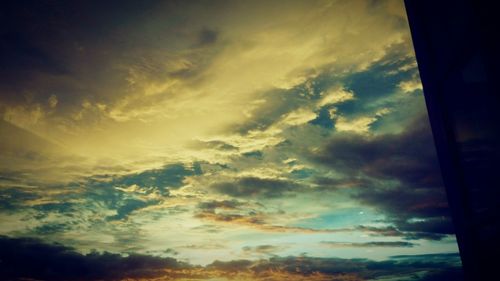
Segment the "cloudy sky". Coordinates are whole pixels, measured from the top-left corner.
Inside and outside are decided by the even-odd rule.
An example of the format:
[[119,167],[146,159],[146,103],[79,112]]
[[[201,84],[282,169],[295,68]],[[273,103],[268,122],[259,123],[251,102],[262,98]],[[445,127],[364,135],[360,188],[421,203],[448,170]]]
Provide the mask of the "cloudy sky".
[[[86,279],[155,278],[159,280],[274,280],[331,280],[392,280],[440,280],[439,274],[457,274],[458,251],[433,143],[403,3],[397,0],[377,1],[282,1],[271,1],[45,1],[14,3],[2,11],[0,59],[0,243],[5,247],[1,257],[11,268],[0,267],[0,275],[59,279],[38,274],[26,265],[16,265],[18,255],[35,250],[56,265],[68,254],[75,269],[91,271]],[[138,267],[127,274],[106,264],[132,264]]]

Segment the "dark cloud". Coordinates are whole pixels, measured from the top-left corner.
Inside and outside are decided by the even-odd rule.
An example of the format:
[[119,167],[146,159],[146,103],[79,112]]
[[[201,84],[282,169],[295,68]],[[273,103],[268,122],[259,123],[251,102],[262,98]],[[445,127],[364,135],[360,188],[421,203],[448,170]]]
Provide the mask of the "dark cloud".
[[[458,254],[439,254],[416,256],[395,256],[388,260],[382,261],[375,261],[364,259],[319,258],[303,256],[299,257],[275,257],[255,261],[247,260],[217,261],[204,267],[197,267],[181,262],[169,257],[164,258],[147,255],[131,254],[123,256],[117,254],[92,252],[86,255],[78,253],[74,249],[58,244],[47,244],[35,239],[27,238],[13,238],[0,236],[0,276],[6,280],[26,280],[30,279],[43,280],[112,280],[133,279],[162,277],[171,280],[200,277],[213,276],[232,278],[233,274],[248,274],[258,280],[280,280],[284,276],[299,276],[308,277],[312,280],[326,280],[326,278],[338,280],[367,280],[388,278],[397,279],[403,279],[413,276],[415,280],[462,280],[462,275],[460,261]],[[274,245],[264,245],[256,247],[265,250],[273,249]],[[315,279],[320,274],[324,279]],[[167,250],[170,255],[176,251]],[[341,279],[348,276],[352,279]]]
[[2,10],[1,14],[0,45],[0,88],[2,91],[2,100],[12,102],[23,102],[25,97],[16,90],[23,89],[22,84],[27,80],[31,80],[36,72],[41,72],[54,75],[60,75],[68,72],[60,57],[50,50],[48,43],[49,38],[57,37],[60,33],[61,26],[59,25],[61,16],[56,5],[50,5],[53,3],[34,1],[23,1],[23,3],[17,2],[6,3]]
[[389,190],[363,190],[357,193],[354,197],[359,200],[372,206],[379,208],[392,214],[398,213],[399,216],[404,217],[423,218],[447,216],[449,211],[443,192],[436,192],[429,190],[415,190],[400,188],[399,189]]
[[[56,95],[59,102],[52,114],[66,119],[64,124],[74,124],[85,120],[93,122],[107,118],[106,114],[96,111],[82,115],[82,121],[71,120],[71,116],[79,112],[83,102],[106,104],[110,108],[132,91],[142,91],[141,85],[132,86],[127,82],[130,77],[130,70],[138,74],[145,83],[174,77],[195,75],[199,68],[205,67],[209,60],[191,57],[190,53],[183,57],[184,61],[195,61],[188,67],[177,68],[172,50],[188,49],[194,44],[216,44],[217,33],[209,29],[201,31],[193,38],[185,33],[192,33],[178,26],[191,26],[189,19],[179,20],[185,15],[185,8],[194,5],[171,1],[152,0],[148,1],[108,1],[104,3],[97,1],[13,1],[5,4],[0,12],[0,92],[0,113],[8,106],[33,104],[46,105],[50,95]],[[133,102],[135,106],[155,104],[159,97],[140,98]]]
[[[364,280],[383,279],[382,277],[395,280],[408,278],[410,276],[414,276],[416,280],[426,280],[435,276],[441,276],[445,277],[454,276],[459,280],[463,278],[460,266],[460,261],[458,255],[445,255],[439,259],[437,254],[434,259],[425,261],[418,256],[413,260],[410,256],[406,259],[392,259],[378,262],[365,259],[316,258],[312,257],[274,257],[267,260],[251,261],[247,260],[229,261],[228,262],[216,261],[206,267],[232,272],[250,271],[259,276],[267,275],[270,272],[283,272],[294,273],[306,276],[310,276],[312,281],[315,274],[320,273],[331,277],[340,277],[348,275],[353,279],[338,279],[341,280]],[[416,273],[421,273],[420,278]]]
[[436,238],[440,235],[446,234],[450,235],[455,233],[453,225],[450,216],[447,214],[446,216],[434,217],[427,217],[422,220],[412,221],[403,221],[397,222],[399,229],[409,232],[416,233],[417,237],[421,237],[425,236],[425,233],[432,234],[436,234],[428,236],[428,240],[429,239],[439,240]]
[[126,278],[148,278],[165,275],[165,269],[187,268],[189,266],[172,258],[163,258],[145,255],[133,254],[125,257],[117,254],[93,252],[85,255],[78,253],[74,249],[57,244],[44,244],[38,240],[27,238],[11,238],[1,236],[0,241],[0,275],[3,280],[25,280],[29,279],[44,280],[119,280]]
[[464,276],[463,271],[462,269],[457,267],[458,268],[451,268],[447,270],[439,270],[431,272],[422,278],[420,281],[459,281],[464,280]]
[[[355,134],[338,135],[315,156],[315,160],[347,175],[347,179],[341,180],[356,182],[361,178],[362,182],[355,184],[351,194],[353,198],[364,204],[374,207],[387,215],[390,222],[396,225],[397,229],[404,232],[414,232],[408,238],[426,237],[430,239],[440,239],[446,234],[454,234],[450,218],[449,208],[442,182],[432,137],[427,118],[421,117],[408,126],[407,130],[399,134],[388,134],[371,137]],[[335,182],[327,182],[323,181],[319,183],[334,186],[340,184]]]
[[116,14],[123,10],[125,6],[118,5],[114,8],[95,3],[75,3],[68,3],[49,1],[17,1],[6,4],[1,11],[0,47],[0,89],[2,89],[2,101],[12,103],[25,101],[24,96],[26,92],[33,92],[35,100],[45,99],[51,94],[50,90],[54,88],[44,83],[43,78],[59,81],[58,90],[69,90],[63,81],[65,75],[73,72],[72,66],[82,57],[75,47],[80,42],[92,41],[96,38],[110,38],[101,36],[108,35],[111,28],[112,16],[104,10]]
[[294,182],[278,179],[272,179],[253,177],[243,177],[230,182],[223,182],[212,184],[210,188],[222,194],[225,194],[233,197],[246,198],[274,198],[281,197],[289,193],[302,190],[303,186]]
[[67,73],[67,71],[57,60],[42,49],[38,47],[32,42],[21,34],[12,32],[8,33],[2,33],[0,39],[3,43],[0,52],[2,60],[2,66],[0,69],[3,74],[6,69],[17,70],[27,69],[43,71],[52,74],[59,75]]
[[407,247],[405,248],[413,247],[416,245],[413,243],[401,241],[378,241],[357,243],[355,242],[340,242],[326,241],[322,241],[321,243],[330,247],[337,248],[349,247],[354,248],[362,248],[385,247]]
[[205,211],[209,211],[211,212],[216,210],[214,209],[225,209],[234,210],[243,205],[245,204],[236,200],[226,200],[218,201],[214,200],[212,201],[202,202],[198,204],[198,208]]
[[245,271],[249,268],[255,263],[249,260],[243,260],[223,261],[217,261],[219,260],[215,261],[211,264],[207,266],[207,268],[212,269],[222,270],[228,272],[232,272]]
[[[403,227],[402,230],[393,226],[381,227],[376,227],[359,225],[352,230],[361,231],[373,236],[401,237],[407,240],[417,240],[421,239],[434,240],[440,240],[444,238],[447,234],[436,232],[427,232],[431,230],[420,227],[408,229]],[[400,224],[404,224],[407,222],[400,222]],[[399,223],[397,227],[400,227]]]
[[356,230],[365,232],[370,234],[386,236],[391,236],[395,237],[399,236],[403,236],[403,233],[394,227],[392,226],[384,227],[380,227],[366,226],[360,225],[354,228],[356,229]]
[[263,155],[263,152],[261,151],[252,151],[248,152],[241,154],[245,157],[249,157],[258,159],[262,159]]
[[435,153],[433,140],[427,118],[422,116],[409,125],[407,130],[400,134],[389,134],[372,137],[367,137],[356,134],[338,134],[317,156],[317,161],[339,170],[353,174],[361,171],[372,177],[398,180],[403,184],[416,188],[442,188],[442,182],[436,154]]
[[347,189],[367,187],[373,184],[370,180],[360,177],[333,178],[319,176],[314,178],[314,182],[317,186],[314,190],[321,191],[327,191]]
[[[420,233],[414,237],[426,237],[425,233],[448,234],[453,234],[454,231],[450,216],[449,209],[443,191],[439,192],[435,192],[428,190],[422,190],[414,191],[400,188],[395,190],[378,190],[374,191],[370,190],[364,190],[358,193],[353,197],[362,202],[375,207],[384,212],[388,215],[390,221],[395,224],[400,231]],[[442,235],[429,235],[428,238],[437,238],[442,237]]]
[[397,260],[418,261],[434,262],[439,263],[443,263],[460,264],[460,258],[458,253],[444,253],[440,254],[431,254],[409,255],[399,255],[391,256],[391,259]]

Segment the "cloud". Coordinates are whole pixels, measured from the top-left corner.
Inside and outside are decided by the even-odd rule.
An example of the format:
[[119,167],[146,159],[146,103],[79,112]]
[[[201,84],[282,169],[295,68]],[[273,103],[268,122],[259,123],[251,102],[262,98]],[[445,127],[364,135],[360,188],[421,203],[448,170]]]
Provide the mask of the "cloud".
[[295,126],[304,124],[315,119],[318,116],[313,112],[312,112],[308,109],[298,109],[298,110],[290,112],[291,113],[286,114],[282,122],[288,125]]
[[442,192],[437,193],[427,190],[414,191],[410,190],[399,189],[390,191],[366,191],[360,192],[353,197],[364,203],[375,207],[383,211],[389,216],[389,220],[396,224],[399,230],[404,231],[427,232],[441,234],[454,234],[454,229],[450,217],[450,211],[445,198]]
[[215,243],[213,244],[193,244],[181,246],[178,248],[191,249],[195,249],[199,250],[199,249],[203,250],[207,250],[222,249],[228,247],[223,244],[219,244]]
[[0,236],[0,260],[0,275],[4,278],[17,280],[26,278],[45,280],[120,280],[126,278],[148,278],[166,275],[165,269],[173,269],[186,268],[189,266],[172,258],[163,258],[144,255],[132,254],[125,257],[117,254],[93,252],[85,255],[78,253],[74,249],[57,244],[44,244],[38,240],[27,238],[12,238]]
[[[403,5],[385,3],[374,5],[360,1],[343,1],[333,4],[326,1],[293,1],[285,5],[260,1],[250,3],[217,1],[212,4],[197,2],[154,1],[119,5],[87,3],[48,4],[55,13],[48,13],[41,4],[31,6],[15,3],[9,5],[10,14],[2,20],[8,31],[3,34],[1,77],[0,115],[11,118],[12,124],[26,124],[26,129],[63,143],[73,151],[92,159],[111,158],[120,163],[131,155],[142,160],[150,155],[149,147],[181,146],[193,138],[221,131],[247,121],[258,127],[265,126],[268,120],[249,120],[245,114],[253,101],[266,100],[249,113],[256,118],[275,109],[279,117],[306,100],[307,96],[292,100],[288,93],[295,91],[306,94],[303,83],[326,72],[330,78],[336,73],[351,73],[362,70],[385,55],[388,46],[409,41]],[[284,97],[291,105],[284,111],[278,105]],[[300,122],[312,116],[300,115]],[[412,53],[412,47],[408,45],[405,52]],[[243,130],[253,126],[241,126]]]
[[214,209],[219,209],[234,210],[243,205],[245,205],[244,203],[234,200],[226,200],[220,201],[212,200],[214,201],[202,202],[198,204],[198,208],[204,211],[212,212],[216,210]]
[[300,191],[304,187],[294,182],[286,180],[252,177],[242,177],[230,182],[220,182],[212,184],[210,188],[222,194],[223,194],[238,198],[264,198],[269,199],[281,197],[294,192]]
[[263,102],[254,108],[248,113],[249,117],[245,122],[241,122],[234,125],[231,129],[242,134],[246,134],[254,130],[260,130],[262,131],[269,128],[274,124],[281,120],[284,124],[295,125],[303,124],[312,119],[314,119],[314,113],[306,108],[300,109],[302,105],[310,103],[310,98],[309,96],[311,89],[306,87],[302,84],[297,87],[290,89],[273,89],[262,92],[257,100],[262,100]]
[[278,251],[282,250],[287,247],[271,245],[259,245],[257,246],[246,246],[242,248],[243,252],[247,253],[248,254],[259,254],[272,255],[276,255],[275,253]]
[[195,140],[190,143],[189,147],[200,149],[210,149],[226,151],[236,151],[239,149],[238,148],[234,146],[223,141],[218,140],[204,141],[199,140]]
[[[175,216],[187,211],[182,202],[182,195],[171,195],[169,190],[181,188],[186,177],[201,173],[201,168],[196,164],[191,165],[173,164],[157,169],[153,169],[135,173],[112,175],[106,174],[83,178],[77,181],[64,184],[42,185],[43,191],[30,188],[2,188],[0,195],[0,209],[5,208],[1,213],[12,216],[18,214],[23,216],[20,231],[24,234],[49,238],[53,241],[72,241],[80,249],[88,249],[83,235],[79,235],[75,238],[75,233],[85,232],[88,236],[96,235],[105,237],[100,247],[107,249],[114,249],[118,244],[127,248],[137,247],[142,238],[134,237],[125,244],[121,244],[122,238],[136,231],[149,220],[157,220],[158,212],[164,211],[163,215]],[[151,209],[147,219],[143,220],[143,211],[147,208]],[[10,230],[6,229],[4,234],[12,234]],[[9,175],[9,179],[16,175]],[[166,200],[174,201],[167,203]]]
[[235,260],[226,262],[220,261],[215,261],[211,264],[206,267],[209,268],[213,268],[218,270],[222,270],[227,272],[242,271],[247,269],[254,264],[252,261],[248,260]]
[[198,212],[195,215],[196,218],[222,223],[230,224],[249,227],[267,232],[290,233],[332,233],[350,231],[353,229],[320,229],[283,225],[276,225],[269,222],[272,217],[278,214],[271,212],[264,212],[254,207],[262,207],[262,205],[253,203],[233,200],[225,200],[217,201],[213,201],[202,202],[197,205]]
[[[422,228],[420,225],[415,225],[415,227],[409,229],[404,227],[401,227],[400,224],[404,224],[406,222],[400,222],[395,224],[399,226],[397,228],[393,226],[377,227],[360,225],[353,228],[352,231],[360,231],[369,235],[373,236],[396,237],[402,237],[407,240],[417,240],[421,239],[434,240],[439,240],[443,239],[448,231],[433,232],[429,232],[431,229]],[[441,223],[441,228],[443,225]]]
[[429,125],[426,117],[420,117],[409,125],[405,131],[399,134],[386,134],[368,137],[355,134],[341,134],[333,138],[316,157],[319,162],[343,171],[351,173],[361,171],[371,176],[379,178],[397,179],[402,183],[417,188],[441,188],[442,184],[439,172],[439,168]]
[[253,151],[242,153],[242,156],[250,158],[262,159],[263,155],[263,152],[261,151],[255,150],[257,151]]
[[439,168],[428,121],[425,117],[421,117],[408,126],[407,130],[399,134],[387,134],[366,137],[355,134],[338,135],[331,140],[317,156],[316,160],[324,164],[346,172],[353,173],[360,171],[373,177],[399,180],[402,184],[411,186],[417,189],[442,188],[442,183]]
[[[414,121],[406,130],[399,134],[385,134],[373,136],[366,136],[355,134],[337,135],[315,156],[315,160],[327,166],[343,172],[353,178],[366,178],[367,183],[354,186],[352,198],[383,211],[398,228],[402,231],[426,232],[440,234],[452,234],[453,230],[449,216],[449,210],[442,183],[430,129],[426,118],[421,118]],[[396,181],[389,187],[373,180]]]
[[422,90],[422,84],[420,80],[421,79],[412,79],[414,80],[403,81],[398,84],[398,85],[401,89],[403,91],[407,93],[411,93],[417,90]]
[[264,214],[263,214],[252,209],[240,208],[248,204],[234,200],[226,200],[218,201],[214,200],[212,201],[204,202],[200,202],[197,206],[198,212],[195,217],[214,221],[219,222],[225,222],[246,225],[260,225],[264,223],[263,218]]
[[409,248],[415,246],[415,244],[409,242],[397,241],[385,241],[363,242],[340,242],[326,241],[322,241],[321,244],[334,248],[375,248],[392,247],[396,247]]
[[351,120],[347,120],[347,119],[343,117],[340,117],[336,119],[335,125],[335,129],[340,132],[346,131],[350,132],[363,133],[368,132],[370,128],[370,125],[378,119],[374,117],[359,117],[355,119]]
[[[428,261],[421,261],[418,255],[415,259],[393,259],[379,262],[363,259],[316,258],[312,257],[274,257],[267,260],[251,261],[247,260],[229,261],[227,262],[217,261],[206,267],[225,271],[234,272],[248,271],[267,280],[284,280],[279,278],[278,274],[274,276],[269,274],[272,272],[281,273],[281,278],[289,276],[283,273],[293,273],[309,278],[303,280],[333,280],[372,280],[377,278],[384,279],[406,280],[408,278],[416,277],[415,281],[420,279],[413,274],[418,272],[423,273],[420,278],[424,280],[438,276],[447,277],[453,276],[460,280],[464,277],[459,266],[459,256],[444,255],[439,259]],[[302,280],[304,279],[291,279],[294,280]]]
[[[460,267],[460,260],[458,254],[440,254],[417,256],[396,256],[390,259],[382,261],[375,261],[364,259],[319,258],[305,256],[295,257],[273,257],[269,259],[247,260],[215,261],[205,267],[194,266],[169,257],[159,257],[148,255],[131,254],[123,256],[117,254],[92,252],[88,254],[80,254],[73,249],[59,244],[45,244],[38,240],[29,238],[12,238],[0,236],[1,253],[0,274],[3,278],[12,279],[73,280],[106,280],[141,279],[176,280],[217,278],[225,278],[229,280],[271,280],[276,281],[285,279],[289,280],[363,280],[381,278],[402,280],[411,277],[422,276],[415,280],[446,280],[437,278],[453,277],[460,281],[463,277]],[[267,250],[274,246],[263,244],[262,249]]]
[[320,192],[325,191],[339,190],[346,189],[350,189],[367,186],[372,184],[372,182],[366,179],[362,178],[353,178],[349,177],[343,178],[331,178],[319,176],[314,178],[314,184],[317,185],[314,189],[320,191]]
[[330,105],[335,104],[354,99],[354,93],[343,88],[340,88],[336,87],[338,88],[333,88],[323,93],[322,92],[322,97],[318,104],[320,106]]

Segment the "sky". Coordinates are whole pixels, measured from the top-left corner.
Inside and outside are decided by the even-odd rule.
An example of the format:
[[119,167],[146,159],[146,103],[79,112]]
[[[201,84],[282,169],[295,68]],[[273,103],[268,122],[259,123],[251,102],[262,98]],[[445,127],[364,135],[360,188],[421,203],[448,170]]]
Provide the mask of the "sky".
[[[429,123],[403,2],[397,0],[315,1],[267,1],[35,1],[9,4],[2,12],[0,58],[0,238],[1,275],[39,280],[445,280],[443,276],[460,277],[460,259]],[[34,265],[42,263],[50,272]]]

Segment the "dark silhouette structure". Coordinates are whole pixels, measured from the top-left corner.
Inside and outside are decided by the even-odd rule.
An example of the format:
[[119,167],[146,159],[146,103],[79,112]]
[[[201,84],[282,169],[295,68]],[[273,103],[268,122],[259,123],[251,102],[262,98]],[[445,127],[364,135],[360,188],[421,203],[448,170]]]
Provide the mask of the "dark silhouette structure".
[[435,1],[431,0],[405,0],[413,41],[434,137],[454,222],[465,274],[466,280],[493,280],[497,278],[498,251],[500,198],[499,170],[500,156],[499,150],[500,142],[498,129],[500,124],[499,69],[500,36],[498,11],[494,7],[494,1],[452,0]]

